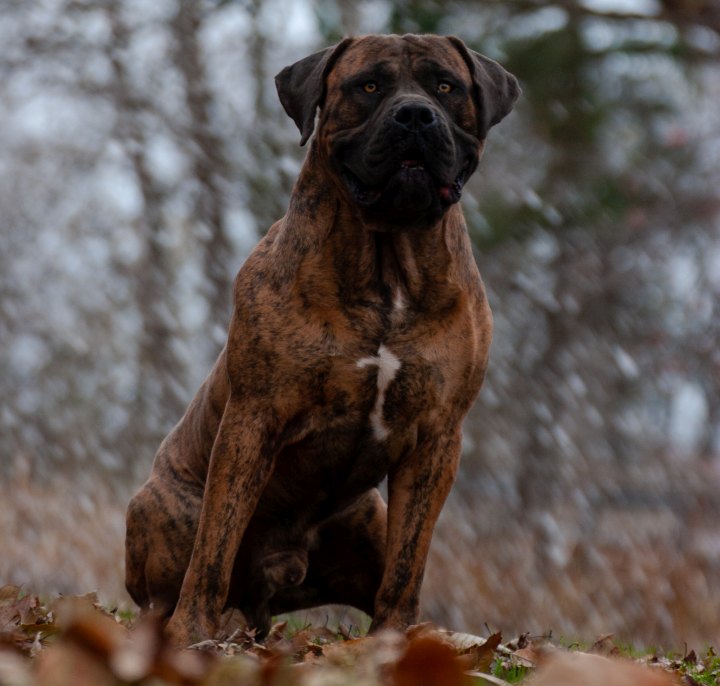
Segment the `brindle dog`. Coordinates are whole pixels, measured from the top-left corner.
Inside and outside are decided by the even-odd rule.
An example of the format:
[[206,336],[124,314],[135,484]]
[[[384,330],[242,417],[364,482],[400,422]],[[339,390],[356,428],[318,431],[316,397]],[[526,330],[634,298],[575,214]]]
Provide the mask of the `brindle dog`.
[[[417,620],[419,593],[434,524],[454,480],[460,452],[462,420],[477,395],[485,373],[492,328],[491,315],[458,202],[463,186],[476,168],[488,130],[509,113],[520,91],[515,78],[493,61],[471,50],[455,37],[377,35],[345,40],[285,68],[275,79],[281,102],[302,133],[303,145],[312,135],[319,107],[319,124],[284,218],[274,224],[239,271],[234,286],[234,309],[226,346],[183,417],[159,448],[150,478],[131,502],[127,513],[126,583],[135,602],[168,618],[167,633],[179,645],[214,636],[224,610],[237,607],[261,634],[267,631],[272,614],[328,603],[352,604],[372,616],[371,630],[405,626]],[[376,487],[387,475],[389,497],[387,506]]]

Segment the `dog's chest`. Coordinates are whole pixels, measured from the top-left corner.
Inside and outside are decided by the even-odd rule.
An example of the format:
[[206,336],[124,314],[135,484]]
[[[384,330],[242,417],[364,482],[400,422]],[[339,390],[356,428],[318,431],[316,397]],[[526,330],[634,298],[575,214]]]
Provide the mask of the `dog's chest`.
[[445,338],[447,333],[436,320],[423,320],[407,306],[402,295],[396,292],[386,312],[359,310],[347,325],[334,327],[331,334],[319,327],[312,337],[313,343],[302,349],[303,373],[294,377],[301,409],[295,416],[292,430],[276,461],[275,478],[266,494],[273,507],[306,507],[308,493],[313,493],[313,508],[317,505],[320,510],[351,498],[379,483],[398,461],[411,454],[418,447],[419,427],[433,425],[456,392],[459,375],[455,370],[462,355],[452,354]]
[[364,357],[357,360],[356,367],[362,370],[367,368],[375,370],[375,381],[374,400],[372,404],[372,408],[364,421],[370,428],[372,436],[376,441],[382,443],[389,437],[390,429],[385,419],[385,404],[389,389],[402,367],[402,360],[385,345],[381,343],[376,355]]
[[[383,342],[373,354],[333,357],[330,361],[330,373],[325,376],[320,402],[309,409],[303,422],[305,426],[302,439],[287,444],[278,457],[274,477],[266,493],[266,502],[270,510],[298,508],[307,511],[310,518],[320,518],[383,480],[394,462],[413,448],[416,440],[416,423],[420,409],[406,391],[408,385],[417,386],[416,371],[418,363],[414,356],[398,346],[394,349]],[[405,401],[416,405],[411,409]],[[308,494],[313,494],[309,503]]]
[[333,482],[341,489],[344,483],[349,489],[364,488],[381,480],[393,463],[415,447],[418,422],[422,420],[424,413],[436,405],[443,386],[443,380],[433,369],[432,364],[421,357],[413,347],[388,341],[369,354],[336,357],[331,360],[330,372],[323,384],[322,400],[309,411],[306,425],[308,429],[303,439],[288,449],[296,456],[295,472],[312,472],[318,479]]

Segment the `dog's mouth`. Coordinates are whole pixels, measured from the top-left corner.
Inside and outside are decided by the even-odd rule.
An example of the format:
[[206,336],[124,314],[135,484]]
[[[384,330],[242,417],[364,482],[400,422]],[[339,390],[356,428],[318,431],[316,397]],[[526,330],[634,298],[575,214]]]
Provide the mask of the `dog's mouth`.
[[[450,183],[440,180],[426,168],[424,160],[421,156],[410,153],[403,155],[397,167],[389,173],[383,183],[372,185],[366,184],[346,166],[343,167],[343,179],[358,204],[367,208],[372,206],[381,201],[387,190],[391,188],[394,193],[405,190],[412,196],[416,195],[414,189],[429,189],[435,194],[442,205],[448,206],[460,200],[463,188],[472,171],[473,160],[469,157],[457,175]],[[433,198],[428,198],[428,205],[432,202]]]

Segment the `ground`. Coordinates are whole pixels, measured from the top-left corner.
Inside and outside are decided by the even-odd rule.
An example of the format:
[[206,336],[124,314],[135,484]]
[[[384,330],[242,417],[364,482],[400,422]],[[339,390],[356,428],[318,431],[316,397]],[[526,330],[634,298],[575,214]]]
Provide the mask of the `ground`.
[[684,655],[633,654],[631,648],[617,646],[611,636],[603,636],[593,646],[563,645],[551,636],[533,637],[526,634],[504,644],[499,632],[482,637],[438,629],[429,624],[414,626],[404,633],[389,632],[370,637],[359,635],[358,627],[292,626],[286,621],[276,624],[263,644],[255,641],[252,633],[239,629],[226,639],[204,642],[182,651],[168,646],[156,622],[100,605],[95,594],[61,597],[44,601],[17,586],[0,587],[0,683],[4,686],[120,686],[127,683],[142,686],[186,685],[191,686],[341,686],[440,686],[521,683],[532,677],[533,686],[589,686],[612,683],[616,686],[666,686],[673,684],[717,686],[720,682],[720,660],[711,647],[700,654],[687,648]]

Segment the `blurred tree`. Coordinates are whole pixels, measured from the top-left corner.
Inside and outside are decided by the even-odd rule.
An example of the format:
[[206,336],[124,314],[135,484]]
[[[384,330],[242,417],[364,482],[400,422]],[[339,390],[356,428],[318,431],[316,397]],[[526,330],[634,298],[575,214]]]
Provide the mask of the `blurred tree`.
[[191,0],[179,0],[176,12],[170,23],[175,43],[173,57],[176,68],[183,78],[188,121],[188,132],[192,143],[191,152],[194,177],[198,185],[195,192],[193,215],[199,229],[207,234],[203,239],[205,285],[208,290],[205,296],[209,306],[209,318],[214,324],[211,336],[216,344],[224,343],[226,324],[229,318],[231,283],[229,259],[230,244],[225,223],[225,185],[227,181],[228,168],[222,141],[211,120],[213,100],[209,87],[199,35],[202,28],[202,12],[200,4]]
[[129,38],[128,28],[118,6],[109,4],[106,9],[110,27],[110,40],[107,46],[108,57],[112,67],[114,106],[117,122],[115,134],[131,164],[142,199],[142,206],[137,218],[137,231],[144,241],[143,253],[134,270],[135,295],[142,325],[138,337],[138,354],[135,398],[129,418],[129,443],[140,448],[163,439],[167,425],[181,415],[183,401],[177,392],[178,385],[167,380],[183,378],[183,370],[171,342],[180,335],[173,295],[175,279],[164,236],[167,230],[163,216],[165,193],[150,170],[146,152],[148,147],[144,123],[146,105],[134,92],[125,63]]

